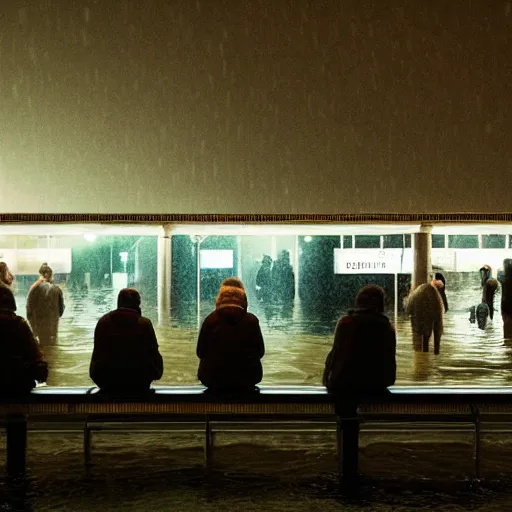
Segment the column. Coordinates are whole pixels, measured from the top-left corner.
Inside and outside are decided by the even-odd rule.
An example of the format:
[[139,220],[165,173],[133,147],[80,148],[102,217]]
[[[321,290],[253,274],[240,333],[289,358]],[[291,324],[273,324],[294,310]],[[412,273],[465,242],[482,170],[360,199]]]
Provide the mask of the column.
[[294,264],[293,262],[295,278],[295,299],[298,299],[299,295],[299,252],[300,248],[299,243],[299,235],[295,235],[294,259]]
[[411,286],[411,291],[421,284],[428,283],[431,279],[432,270],[431,261],[431,238],[432,226],[421,224],[419,233],[413,233],[413,252],[414,262]]
[[172,266],[172,259],[171,236],[172,226],[166,223],[163,227],[163,234],[158,238],[157,273],[158,301],[158,311],[159,317],[165,318],[169,316],[171,305],[171,288]]
[[243,281],[242,268],[242,237],[241,235],[237,235],[237,277]]

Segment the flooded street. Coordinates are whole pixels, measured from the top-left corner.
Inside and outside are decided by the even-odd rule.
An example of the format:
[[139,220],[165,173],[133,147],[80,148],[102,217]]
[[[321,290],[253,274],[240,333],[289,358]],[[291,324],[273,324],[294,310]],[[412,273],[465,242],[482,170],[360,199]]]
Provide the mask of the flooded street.
[[[95,434],[93,440],[93,466],[89,474],[83,468],[82,434],[53,434],[30,432],[28,459],[29,479],[26,485],[12,487],[0,478],[0,510],[23,510],[32,512],[75,511],[199,511],[279,511],[408,512],[412,510],[497,512],[511,510],[510,480],[512,445],[503,434],[484,435],[482,448],[484,485],[473,487],[472,435],[459,434],[395,433],[391,435],[362,432],[360,469],[366,476],[359,493],[342,494],[337,487],[337,464],[334,433],[299,435],[220,434],[216,443],[214,472],[208,475],[203,468],[202,437],[194,434],[180,435],[169,433]],[[397,384],[436,385],[509,385],[511,381],[512,348],[503,341],[500,312],[483,332],[469,322],[468,309],[480,295],[478,279],[473,275],[449,276],[448,300],[450,308],[445,318],[445,330],[439,355],[414,352],[409,321],[402,313],[396,318],[398,375]],[[266,345],[263,384],[320,384],[325,358],[331,346],[336,321],[343,312],[340,308],[306,307],[297,300],[291,308],[280,305],[263,306],[249,295],[249,309],[259,317]],[[96,320],[115,306],[116,293],[104,288],[80,294],[64,289],[66,309],[60,325],[58,344],[44,349],[50,364],[49,385],[92,385],[88,373]],[[154,324],[164,361],[164,375],[159,384],[196,384],[197,359],[195,353],[198,320],[196,305],[192,303],[180,308],[173,307],[171,318],[159,318],[155,300],[143,295],[142,311]],[[24,314],[25,300],[23,294],[17,294],[18,313]],[[204,302],[200,320],[212,310],[213,303]],[[499,312],[499,294],[494,301]],[[394,320],[393,310],[387,314]]]
[[[512,381],[512,345],[504,341],[499,307],[500,295],[495,298],[496,314],[484,331],[469,322],[468,308],[479,301],[480,291],[478,279],[472,274],[449,274],[447,295],[450,309],[445,316],[445,332],[442,338],[440,356],[434,356],[433,352],[419,353],[414,351],[410,323],[403,312],[396,317],[397,341],[397,385],[509,385]],[[286,384],[320,384],[326,356],[331,347],[336,323],[343,310],[328,306],[305,307],[298,300],[290,307],[279,305],[262,306],[249,294],[249,309],[259,317],[266,346],[263,385]],[[60,323],[58,344],[43,348],[50,365],[49,385],[92,385],[88,375],[89,364],[92,351],[94,329],[98,319],[114,307],[117,294],[107,289],[92,290],[87,294],[73,293],[65,289],[66,309]],[[195,352],[197,337],[197,309],[194,303],[178,308],[174,307],[169,318],[158,317],[156,300],[143,296],[142,311],[153,321],[164,360],[164,374],[159,384],[197,384],[196,374],[198,362]],[[202,303],[201,320],[214,308],[213,301]],[[25,315],[25,296],[17,295],[18,314]],[[387,311],[390,318],[395,320],[393,311]]]

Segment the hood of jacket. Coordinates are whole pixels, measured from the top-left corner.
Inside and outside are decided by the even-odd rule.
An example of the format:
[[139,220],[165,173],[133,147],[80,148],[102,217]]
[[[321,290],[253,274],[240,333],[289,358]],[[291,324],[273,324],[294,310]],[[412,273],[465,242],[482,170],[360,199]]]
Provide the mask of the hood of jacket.
[[247,297],[244,289],[242,288],[228,285],[222,285],[216,300],[216,310],[219,315],[234,323],[240,320],[245,314],[247,310]]

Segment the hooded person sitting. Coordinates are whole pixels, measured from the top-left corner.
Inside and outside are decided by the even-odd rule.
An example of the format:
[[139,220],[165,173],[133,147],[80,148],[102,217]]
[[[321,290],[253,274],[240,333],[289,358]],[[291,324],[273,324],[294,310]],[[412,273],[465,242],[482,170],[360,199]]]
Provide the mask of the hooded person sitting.
[[198,371],[198,380],[211,390],[252,390],[262,379],[263,374],[261,360],[265,352],[264,342],[258,319],[255,315],[247,311],[247,299],[245,290],[241,281],[236,278],[228,278],[222,282],[216,301],[216,309],[205,318],[200,330],[196,350],[197,357],[200,359]]
[[46,382],[48,375],[48,368],[38,344],[27,322],[15,313],[16,307],[12,291],[5,286],[0,286],[0,330],[2,343],[0,345],[0,394],[20,394],[27,393],[36,386],[36,382]]
[[326,360],[323,378],[323,383],[331,393],[346,393],[353,395],[383,391],[389,386],[394,384],[396,377],[396,333],[390,321],[384,313],[384,291],[381,287],[373,285],[364,286],[358,293],[355,302],[355,309],[349,310],[347,314],[341,317],[336,326],[333,346]]
[[136,289],[126,288],[119,291],[117,309],[106,314],[97,323],[94,335],[94,347],[90,365],[90,377],[102,392],[113,394],[138,394],[148,392],[153,381],[161,379],[163,372],[163,363],[154,329],[150,320],[141,315],[141,298]]

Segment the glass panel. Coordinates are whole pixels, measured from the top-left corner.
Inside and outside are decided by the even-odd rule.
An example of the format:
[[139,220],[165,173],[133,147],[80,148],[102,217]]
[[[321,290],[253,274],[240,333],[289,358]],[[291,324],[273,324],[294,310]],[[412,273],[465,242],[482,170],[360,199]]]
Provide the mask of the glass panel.
[[404,235],[384,235],[383,238],[383,247],[384,249],[389,248],[403,248],[404,246]]
[[493,234],[489,235],[482,235],[482,247],[485,248],[497,249],[501,249],[505,248],[506,236],[497,234]]
[[[359,289],[368,284],[377,284],[386,291],[385,312],[396,326],[398,371],[397,384],[431,384],[450,385],[509,384],[509,357],[499,308],[503,286],[499,283],[494,297],[492,287],[504,280],[503,260],[512,254],[505,247],[506,235],[482,233],[482,249],[478,249],[478,235],[450,231],[449,247],[445,249],[445,235],[437,233],[432,236],[432,267],[446,279],[445,293],[449,307],[444,316],[444,332],[441,339],[441,355],[445,370],[439,373],[431,339],[429,355],[414,349],[411,320],[404,311],[403,301],[410,291],[413,259],[410,234],[387,234],[383,240],[385,251],[380,251],[380,236],[371,231],[355,233],[356,244],[352,249],[352,236],[297,233],[297,226],[263,227],[250,235],[240,234],[241,229],[220,229],[212,234],[174,234],[171,239],[170,270],[170,309],[163,309],[159,292],[159,264],[164,262],[161,244],[157,236],[113,234],[117,228],[110,226],[93,234],[84,226],[77,225],[74,235],[44,235],[37,226],[21,235],[0,233],[0,260],[5,261],[14,275],[14,288],[18,314],[26,318],[26,298],[31,285],[36,281],[41,264],[46,262],[54,269],[54,283],[62,289],[66,307],[58,326],[58,337],[42,347],[50,366],[49,385],[90,385],[89,368],[96,322],[106,313],[116,308],[118,291],[127,285],[141,291],[141,312],[153,323],[164,362],[164,375],[157,384],[197,384],[198,359],[195,353],[198,331],[204,320],[215,308],[220,285],[226,277],[238,276],[245,286],[249,311],[258,317],[267,350],[263,361],[264,375],[262,384],[320,384],[325,360],[331,347],[337,322],[354,304]],[[479,271],[485,264],[489,266],[484,285]],[[292,270],[285,280],[279,266]],[[490,366],[504,371],[482,371]]]
[[352,236],[343,236],[343,248],[353,248],[353,241]]
[[448,248],[458,248],[462,249],[471,248],[478,248],[478,235],[448,235]]
[[432,234],[432,248],[444,248],[445,246],[445,235]]
[[355,235],[355,248],[380,248],[380,236],[370,235]]

